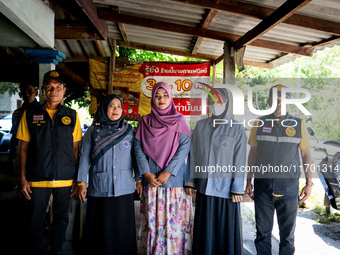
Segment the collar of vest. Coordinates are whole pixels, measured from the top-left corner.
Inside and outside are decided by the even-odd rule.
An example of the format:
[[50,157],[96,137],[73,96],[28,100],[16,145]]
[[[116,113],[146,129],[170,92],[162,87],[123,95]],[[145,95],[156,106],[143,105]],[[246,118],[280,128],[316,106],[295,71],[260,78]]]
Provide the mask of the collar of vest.
[[[64,107],[64,106],[59,103],[57,107],[57,110],[59,110]],[[45,102],[42,106],[43,109],[46,110],[46,104]]]

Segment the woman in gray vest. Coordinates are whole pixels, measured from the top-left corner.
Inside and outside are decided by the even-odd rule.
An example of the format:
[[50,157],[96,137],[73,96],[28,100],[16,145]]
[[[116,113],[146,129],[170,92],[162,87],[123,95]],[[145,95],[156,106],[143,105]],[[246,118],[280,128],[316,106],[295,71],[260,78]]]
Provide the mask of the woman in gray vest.
[[[246,165],[246,135],[243,125],[235,124],[236,121],[231,119],[227,113],[228,107],[228,92],[224,89],[215,89],[222,100],[214,104],[213,100],[210,96],[207,103],[212,116],[197,123],[193,132],[190,153],[190,161],[191,177],[195,177],[195,185],[197,189],[194,227],[193,246],[193,254],[243,254],[240,206],[244,192],[244,175],[241,168]],[[217,99],[216,94],[211,94]],[[219,125],[216,123],[224,123]]]
[[[78,197],[84,202],[87,195],[87,202],[85,226],[85,253],[90,254],[136,254],[136,239],[134,205],[134,193],[135,189],[132,166],[134,160],[132,155],[133,141],[133,131],[132,126],[125,121],[122,116],[123,103],[120,98],[114,95],[109,95],[104,97],[96,113],[97,117],[95,123],[89,127],[83,139],[82,143],[78,176]],[[88,188],[85,187],[87,182]]]

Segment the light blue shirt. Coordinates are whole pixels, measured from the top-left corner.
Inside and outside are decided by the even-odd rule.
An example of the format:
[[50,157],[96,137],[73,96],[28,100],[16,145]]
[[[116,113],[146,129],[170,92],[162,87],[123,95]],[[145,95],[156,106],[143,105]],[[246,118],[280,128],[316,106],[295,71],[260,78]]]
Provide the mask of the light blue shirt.
[[[190,171],[187,167],[187,158],[190,148],[190,137],[184,134],[180,134],[179,143],[179,147],[167,166],[163,169],[168,172],[172,174],[171,175],[165,185],[159,186],[160,187],[168,188],[173,187],[183,187],[184,183],[184,179],[187,171]],[[156,162],[145,154],[143,150],[141,142],[135,138],[134,145],[135,153],[138,167],[139,171],[136,177],[143,180],[143,186],[147,188],[154,187],[147,182],[147,181],[143,176],[143,174],[150,172],[156,175],[159,172],[163,170],[158,166]],[[159,147],[161,150],[161,145],[154,145]]]
[[[246,148],[247,144],[245,131],[242,125],[233,125],[232,128],[229,124],[223,125],[219,125],[214,128],[212,125],[212,117],[199,121],[196,125],[192,135],[190,154],[190,177],[194,178],[197,191],[208,196],[227,198],[231,198],[232,195],[244,195],[244,187],[246,159]],[[216,172],[206,173],[208,168]],[[231,117],[227,116],[228,123],[230,123]],[[215,171],[221,171],[220,174]],[[233,124],[237,121],[233,120]]]
[[81,144],[81,148],[79,165],[78,176],[77,180],[83,182],[88,182],[88,190],[87,195],[95,197],[110,197],[115,196],[115,197],[124,195],[134,193],[135,189],[134,181],[133,164],[134,157],[133,155],[133,130],[131,129],[129,133],[122,140],[107,151],[95,166],[91,166],[91,156],[93,143],[92,138],[95,131],[95,126],[90,126],[85,134]]

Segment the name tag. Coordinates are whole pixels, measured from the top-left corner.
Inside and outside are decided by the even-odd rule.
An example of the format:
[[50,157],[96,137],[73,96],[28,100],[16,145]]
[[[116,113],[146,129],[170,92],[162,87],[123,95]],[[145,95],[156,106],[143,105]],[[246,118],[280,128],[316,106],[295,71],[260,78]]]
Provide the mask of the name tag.
[[43,121],[33,120],[32,122],[32,126],[35,127],[46,127],[47,124],[46,121],[41,120]]

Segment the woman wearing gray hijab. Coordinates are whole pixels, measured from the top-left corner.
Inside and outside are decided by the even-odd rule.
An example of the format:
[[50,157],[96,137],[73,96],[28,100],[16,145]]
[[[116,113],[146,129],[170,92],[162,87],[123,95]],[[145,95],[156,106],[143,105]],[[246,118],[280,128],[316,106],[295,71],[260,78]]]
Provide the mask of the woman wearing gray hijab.
[[[244,174],[241,167],[246,165],[246,134],[243,126],[238,123],[227,114],[229,97],[226,89],[215,89],[222,101],[216,100],[216,104],[209,95],[208,102],[209,111],[212,113],[211,117],[201,120],[197,123],[193,132],[190,153],[190,163],[191,173],[195,178],[195,187],[197,191],[195,213],[193,243],[193,254],[242,254],[243,252],[240,207],[244,192]],[[219,97],[212,92],[213,97],[217,99]],[[215,123],[224,123],[219,126]]]

